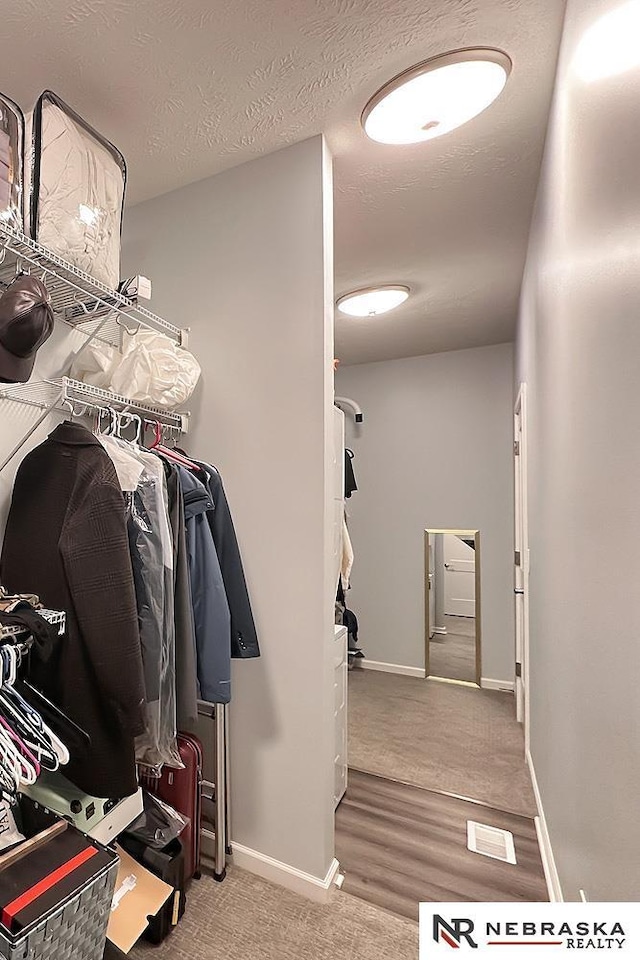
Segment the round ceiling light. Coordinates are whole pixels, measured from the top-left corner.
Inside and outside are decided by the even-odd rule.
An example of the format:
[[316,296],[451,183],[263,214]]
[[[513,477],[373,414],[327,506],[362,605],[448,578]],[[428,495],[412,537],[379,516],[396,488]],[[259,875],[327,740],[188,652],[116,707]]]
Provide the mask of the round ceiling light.
[[404,72],[389,82],[369,101],[362,115],[362,124],[367,135],[373,140],[388,144],[411,144],[434,139],[462,125],[485,110],[499,95],[506,84],[512,65],[508,56],[499,50],[479,48],[457,51],[427,60]]
[[360,318],[374,316],[387,312],[401,305],[409,296],[409,288],[402,285],[383,285],[354,291],[340,298],[337,302],[337,309],[346,315]]

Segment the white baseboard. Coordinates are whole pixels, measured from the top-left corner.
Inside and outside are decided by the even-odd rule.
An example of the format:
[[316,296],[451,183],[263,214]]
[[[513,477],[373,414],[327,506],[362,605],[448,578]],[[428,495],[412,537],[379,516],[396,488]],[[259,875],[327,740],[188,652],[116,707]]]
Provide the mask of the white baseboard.
[[531,753],[527,751],[526,758],[531,777],[534,794],[539,815],[535,818],[536,829],[550,902],[564,902],[562,891],[553,853],[541,796]]
[[[327,903],[332,889],[340,874],[340,866],[338,860],[334,858],[325,877],[321,878],[311,875],[245,846],[232,842],[232,854],[231,861],[234,865],[304,896],[318,903]],[[203,836],[203,851],[205,838]]]
[[363,669],[416,677],[423,679],[425,678],[425,669],[417,667],[401,665],[364,659],[359,659],[355,660],[354,667],[357,669]]
[[486,689],[501,690],[513,692],[515,688],[515,681],[503,680],[481,677],[481,688]]
[[447,635],[449,629],[445,626],[439,627],[437,625],[434,629],[434,634],[445,635]]

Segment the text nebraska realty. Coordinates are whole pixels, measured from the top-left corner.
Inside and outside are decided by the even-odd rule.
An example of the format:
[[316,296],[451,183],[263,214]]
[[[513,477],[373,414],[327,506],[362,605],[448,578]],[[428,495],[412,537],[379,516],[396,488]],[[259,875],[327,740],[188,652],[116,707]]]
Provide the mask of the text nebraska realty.
[[516,938],[562,938],[566,949],[609,949],[622,948],[626,938],[625,931],[619,922],[610,923],[580,922],[573,924],[566,922],[559,923],[547,922],[515,922],[495,923],[487,922],[486,927],[487,940],[497,937]]

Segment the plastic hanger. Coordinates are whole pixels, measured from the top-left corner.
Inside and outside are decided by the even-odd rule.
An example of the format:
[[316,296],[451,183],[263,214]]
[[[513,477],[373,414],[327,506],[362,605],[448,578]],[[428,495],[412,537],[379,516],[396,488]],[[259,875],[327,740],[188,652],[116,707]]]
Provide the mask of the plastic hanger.
[[184,467],[195,472],[201,471],[201,467],[186,457],[174,450],[166,447],[162,443],[162,426],[159,422],[155,422],[155,433],[154,440],[149,449],[163,456],[167,459]]
[[17,773],[21,784],[34,784],[41,772],[41,767],[34,755],[19,737],[14,732],[4,718],[0,716],[0,739],[3,756],[8,759]]

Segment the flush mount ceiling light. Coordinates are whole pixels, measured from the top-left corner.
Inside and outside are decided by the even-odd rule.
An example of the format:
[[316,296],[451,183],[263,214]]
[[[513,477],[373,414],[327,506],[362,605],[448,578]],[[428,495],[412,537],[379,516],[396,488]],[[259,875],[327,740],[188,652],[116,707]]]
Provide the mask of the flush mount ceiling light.
[[488,48],[478,48],[457,51],[427,60],[402,73],[381,88],[369,102],[362,115],[362,124],[367,135],[373,140],[388,144],[405,144],[416,143],[436,138],[462,125],[485,110],[501,94],[511,70],[511,60],[504,52]]
[[343,296],[337,302],[337,307],[339,311],[347,315],[360,318],[374,316],[387,312],[397,307],[407,299],[410,291],[408,287],[401,285],[381,285],[357,290]]

